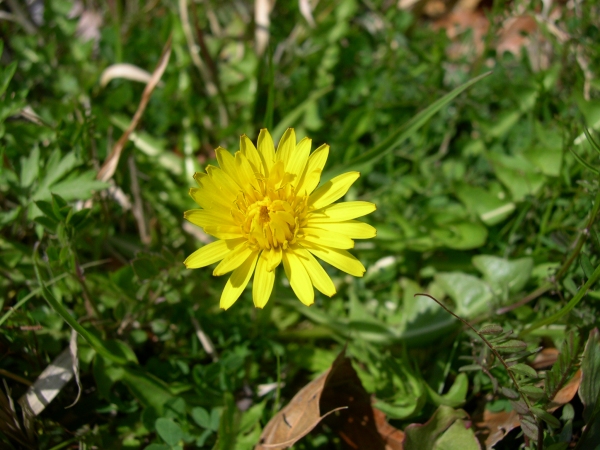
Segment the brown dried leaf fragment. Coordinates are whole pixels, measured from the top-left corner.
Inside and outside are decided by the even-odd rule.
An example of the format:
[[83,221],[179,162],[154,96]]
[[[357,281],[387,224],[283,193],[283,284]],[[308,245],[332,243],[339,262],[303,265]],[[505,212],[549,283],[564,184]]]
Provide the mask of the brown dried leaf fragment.
[[[338,356],[329,369],[298,392],[286,407],[285,407],[269,421],[263,432],[255,450],[280,449],[289,447],[305,436],[327,417],[327,424],[339,433],[343,440],[352,448],[368,448],[374,450],[386,450],[386,445],[377,428],[369,394],[364,389],[344,349]],[[389,447],[389,450],[400,450],[402,447]]]

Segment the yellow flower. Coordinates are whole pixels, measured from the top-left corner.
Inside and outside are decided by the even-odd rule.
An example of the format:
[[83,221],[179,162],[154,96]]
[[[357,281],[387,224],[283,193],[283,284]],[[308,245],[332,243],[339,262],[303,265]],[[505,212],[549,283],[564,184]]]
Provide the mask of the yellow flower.
[[361,262],[345,250],[355,247],[353,239],[373,238],[377,232],[372,226],[352,219],[371,213],[376,209],[374,204],[362,201],[332,203],[343,197],[360,174],[352,171],[338,176],[316,189],[329,152],[329,145],[322,145],[310,155],[312,139],[304,138],[297,144],[294,130],[290,128],[283,135],[276,152],[272,138],[266,128],[260,131],[257,148],[245,134],[240,138],[240,150],[233,156],[223,148],[215,149],[219,167],[208,166],[205,173],[196,173],[194,177],[200,187],[190,189],[190,195],[201,208],[187,211],[183,217],[218,239],[191,254],[184,262],[188,269],[200,268],[220,261],[212,275],[219,276],[233,271],[221,295],[220,308],[227,309],[238,299],[254,273],[252,293],[255,306],[262,309],[269,299],[274,284],[276,268],[283,262],[284,270],[295,293],[305,306],[314,303],[313,285],[322,293],[331,297],[336,291],[332,281],[315,256],[343,271],[358,277],[363,276],[365,269]]

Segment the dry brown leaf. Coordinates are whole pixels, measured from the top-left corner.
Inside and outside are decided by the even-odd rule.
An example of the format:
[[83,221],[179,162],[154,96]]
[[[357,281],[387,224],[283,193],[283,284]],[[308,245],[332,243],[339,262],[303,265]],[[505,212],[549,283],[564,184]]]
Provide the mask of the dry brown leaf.
[[537,23],[535,19],[528,15],[524,15],[516,17],[512,17],[504,22],[496,47],[497,53],[500,55],[507,51],[516,55],[520,55],[521,49],[529,43],[529,34],[530,34],[537,29]]
[[131,133],[137,126],[145,110],[154,89],[158,84],[167,66],[171,52],[171,37],[170,35],[163,49],[161,56],[149,82],[147,84],[143,92],[141,100],[137,109],[128,127],[114,146],[111,152],[100,169],[97,175],[97,179],[105,182],[112,178],[116,170],[123,149]]
[[342,351],[329,369],[298,392],[286,407],[285,407],[269,421],[263,432],[255,450],[280,449],[291,446],[311,431],[328,415],[327,424],[338,433],[350,447],[360,449],[385,450],[385,444],[377,430],[369,395],[364,389],[344,351]]
[[580,368],[568,382],[557,393],[554,397],[549,405],[548,411],[551,412],[568,403],[573,399],[578,390],[581,383],[581,377],[582,373]]
[[554,348],[544,348],[538,353],[536,355],[532,363],[530,364],[532,368],[538,370],[548,368],[554,364],[558,358],[559,353],[558,349]]
[[386,415],[378,409],[373,408],[377,430],[384,441],[386,450],[404,450],[404,444],[405,435],[403,431],[397,429],[388,423],[386,419]]
[[492,412],[485,410],[481,421],[475,422],[475,426],[479,431],[478,435],[485,440],[483,441],[487,450],[492,449],[494,445],[500,441],[512,430],[520,426],[520,421],[517,413],[513,410],[509,412],[502,411],[500,412]]

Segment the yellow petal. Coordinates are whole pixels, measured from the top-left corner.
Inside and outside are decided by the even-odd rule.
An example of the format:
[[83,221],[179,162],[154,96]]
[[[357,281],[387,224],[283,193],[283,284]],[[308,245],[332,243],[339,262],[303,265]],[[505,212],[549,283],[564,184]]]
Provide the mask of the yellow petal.
[[319,245],[343,249],[349,249],[354,247],[354,242],[350,238],[335,231],[330,228],[326,230],[315,228],[303,228],[304,237],[300,238],[301,242],[307,241]]
[[221,225],[219,226],[205,226],[204,231],[208,234],[213,236],[219,239],[235,239],[240,238],[244,236],[240,227],[235,225],[229,226],[225,226]]
[[253,282],[252,292],[254,305],[258,308],[263,308],[269,300],[273,287],[275,279],[275,270],[269,270],[269,250],[263,250],[260,257],[259,257]]
[[306,269],[310,277],[311,281],[318,290],[329,297],[333,296],[337,292],[331,279],[319,262],[314,257],[310,252],[300,246],[295,246],[292,250],[296,253]]
[[307,217],[310,222],[339,222],[354,219],[368,214],[376,210],[376,205],[372,203],[363,201],[353,201],[351,202],[344,202],[333,204],[312,212]]
[[220,276],[238,268],[248,257],[253,251],[248,247],[246,239],[240,239],[244,242],[231,251],[217,266],[213,271],[213,275]]
[[306,195],[312,193],[319,183],[323,169],[327,160],[329,152],[329,147],[326,143],[322,145],[310,155],[310,156],[300,180],[297,185],[297,192]]
[[275,155],[275,161],[283,161],[286,172],[292,153],[296,146],[296,139],[295,132],[293,128],[288,128],[280,140],[278,146],[277,151]]
[[235,163],[234,156],[227,150],[221,147],[219,147],[215,150],[215,154],[220,168],[229,176],[236,182]]
[[284,269],[293,290],[302,303],[308,306],[314,303],[314,289],[310,278],[304,266],[296,254],[287,251],[283,251],[282,258]]
[[202,186],[199,188],[192,188],[188,191],[190,195],[198,205],[205,209],[220,208],[227,211],[233,206],[233,200],[225,196],[214,184],[209,177],[207,177],[202,179]]
[[[240,190],[239,185],[223,170],[217,167],[211,166],[207,166],[206,170],[210,178],[210,182],[219,193],[229,201],[234,201]],[[209,183],[207,179],[204,184]]]
[[309,196],[308,205],[314,209],[319,209],[334,202],[346,194],[351,185],[356,181],[361,174],[358,172],[350,172],[337,176],[320,187]]
[[193,176],[193,177],[194,178],[200,187],[202,184],[202,180],[204,177],[208,177],[206,173],[199,172],[195,172]]
[[266,166],[269,171],[275,161],[275,150],[273,140],[267,129],[261,129],[257,141],[258,151],[262,158]]
[[361,277],[364,275],[365,269],[361,262],[348,252],[344,250],[325,247],[316,245],[309,243],[303,243],[302,245],[314,255],[331,265],[341,270],[354,276]]
[[[252,197],[255,190],[259,190],[256,174],[253,170],[248,160],[241,152],[237,152],[235,156],[235,163],[237,178],[238,182],[242,188],[247,193]],[[252,189],[254,186],[254,190]]]
[[184,212],[184,218],[193,224],[203,228],[209,226],[234,226],[235,224],[231,215],[226,212],[222,211],[195,209]]
[[258,255],[258,251],[257,251],[250,254],[246,259],[232,274],[226,284],[221,296],[220,303],[220,307],[225,310],[232,306],[239,297],[247,285],[253,273]]
[[252,141],[245,135],[240,136],[240,149],[242,153],[248,160],[253,167],[254,171],[265,175],[267,174],[265,165]]
[[239,245],[243,243],[246,239],[236,239],[234,240],[219,240],[202,247],[194,252],[189,256],[188,256],[184,262],[186,268],[190,269],[201,268],[221,260],[235,248]]
[[368,239],[376,236],[376,229],[372,226],[366,223],[352,220],[353,221],[338,222],[316,223],[309,221],[308,226],[312,228],[324,230],[327,234],[333,231],[352,239]]
[[291,183],[294,187],[299,183],[300,177],[304,171],[308,160],[312,143],[311,139],[305,137],[296,145],[286,166],[285,171],[293,176]]
[[281,247],[277,247],[277,248],[272,247],[269,251],[268,254],[268,259],[267,270],[272,271],[274,271],[277,266],[281,263],[282,259],[282,251]]

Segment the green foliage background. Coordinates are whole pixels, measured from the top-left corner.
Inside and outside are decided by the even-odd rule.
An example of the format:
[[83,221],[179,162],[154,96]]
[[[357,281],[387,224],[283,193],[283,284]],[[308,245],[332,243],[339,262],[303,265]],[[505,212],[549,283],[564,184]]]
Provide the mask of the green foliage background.
[[[44,1],[41,15],[31,17],[27,8],[0,23],[3,45],[0,76],[0,227],[0,324],[0,374],[16,400],[69,342],[72,329],[45,298],[35,273],[36,263],[52,299],[103,347],[105,354],[78,337],[82,396],[73,407],[78,387],[70,383],[34,422],[38,448],[65,448],[79,442],[83,448],[252,448],[269,417],[313,377],[327,368],[345,342],[365,387],[398,427],[428,420],[440,404],[473,412],[493,390],[490,380],[480,371],[460,374],[461,358],[478,350],[456,321],[431,300],[413,294],[427,291],[468,321],[497,323],[520,334],[530,348],[560,346],[571,329],[584,339],[597,324],[599,291],[579,289],[593,276],[599,260],[598,226],[589,218],[598,192],[598,157],[583,134],[584,125],[600,129],[599,7],[591,1],[578,2],[574,9],[560,3],[560,19],[544,17],[537,2],[485,3],[490,25],[479,54],[470,48],[472,33],[464,33],[454,42],[419,15],[386,1],[320,0],[313,11],[315,26],[309,25],[297,2],[278,1],[270,15],[270,44],[263,57],[256,55],[252,2],[119,1],[83,3],[101,21],[96,38],[84,38],[70,0]],[[254,310],[249,289],[227,313],[218,309],[218,299],[227,277],[213,278],[210,270],[186,271],[181,261],[207,238],[183,221],[183,212],[195,206],[187,194],[194,173],[213,160],[217,145],[236,152],[240,134],[255,136],[268,124],[276,141],[289,125],[297,134],[331,146],[328,174],[359,165],[362,176],[345,198],[374,202],[379,209],[366,219],[378,229],[378,238],[357,244],[354,253],[369,270],[358,280],[327,267],[339,291],[331,300],[318,294],[315,305],[306,309],[280,280],[266,309]],[[95,179],[98,170],[135,112],[145,85],[122,78],[100,85],[102,71],[115,63],[130,63],[152,72],[172,32],[171,60],[109,184]],[[530,40],[542,43],[534,52],[496,53],[498,30],[516,12],[537,15],[538,25]],[[467,89],[423,124],[408,131],[402,126],[449,92],[490,69],[492,73]],[[297,448],[342,448],[340,437],[326,428],[298,443]],[[181,5],[186,6],[194,39],[203,45],[204,72],[197,70],[185,34]],[[548,445],[569,441],[561,435],[547,430]],[[7,448],[22,448],[3,433],[0,442]],[[580,302],[567,314],[561,309],[579,294]],[[457,56],[447,50],[457,42],[468,49]],[[558,312],[553,323],[523,331]],[[499,367],[492,369],[502,384],[511,384]],[[533,302],[510,308],[533,291]],[[197,334],[207,335],[215,348],[202,344]],[[585,424],[579,410],[574,427]],[[572,150],[592,167],[579,164]],[[494,408],[503,408],[502,400],[495,396]]]

